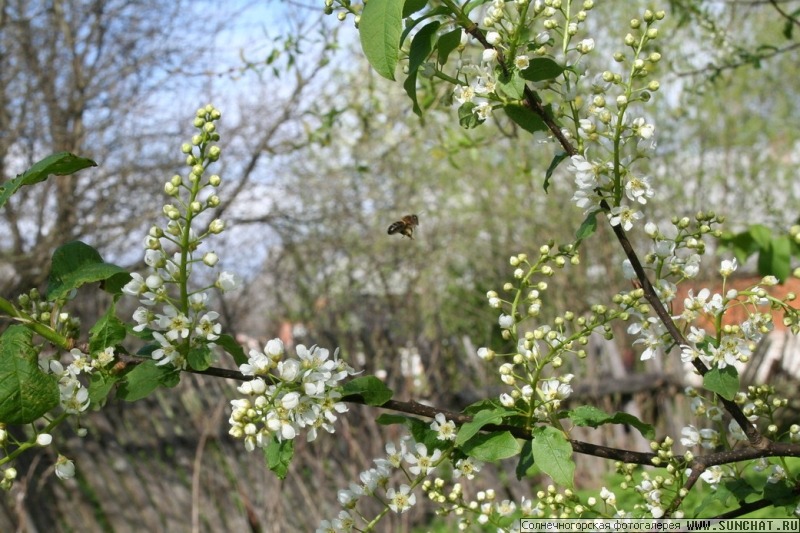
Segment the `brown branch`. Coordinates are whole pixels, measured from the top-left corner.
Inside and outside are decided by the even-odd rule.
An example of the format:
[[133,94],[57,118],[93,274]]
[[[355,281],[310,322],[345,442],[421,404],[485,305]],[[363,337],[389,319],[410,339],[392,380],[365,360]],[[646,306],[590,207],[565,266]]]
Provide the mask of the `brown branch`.
[[[773,442],[763,439],[768,442],[759,448],[752,447],[723,451],[695,457],[689,465],[691,471],[683,487],[687,493],[691,490],[705,470],[711,466],[728,464],[765,457],[775,457],[798,456],[800,452],[800,444],[792,444],[777,442]],[[769,502],[765,505],[741,512],[745,505],[717,518],[731,518],[772,504]],[[680,506],[684,498],[678,495],[670,504],[664,513],[668,515],[677,510]],[[796,486],[794,490],[800,494],[800,486]]]
[[769,0],[769,2],[776,11],[789,22],[794,25],[800,27],[800,20],[794,16],[788,13],[781,8],[776,0]]
[[[762,437],[759,445],[733,450],[718,452],[694,458],[690,466],[691,470],[690,479],[687,483],[687,489],[692,487],[703,471],[710,466],[732,463],[764,457],[785,456],[800,457],[800,444],[790,444],[770,441]],[[653,453],[635,451],[609,447],[571,439],[569,441],[575,453],[646,466],[653,466],[653,459],[658,456]],[[434,419],[437,414],[441,413],[448,419],[459,425],[472,422],[473,418],[469,415],[420,403],[412,400],[408,401],[390,400],[376,407],[388,410]],[[253,376],[247,376],[238,371],[213,367],[203,370],[184,370],[192,373],[241,381],[253,380]],[[531,440],[533,436],[530,430],[522,427],[504,424],[487,424],[481,429],[485,431],[507,431],[517,438]],[[360,395],[343,396],[342,401],[355,404],[368,405]],[[125,356],[123,366],[139,364],[145,360]],[[680,504],[681,498],[676,505]]]
[[[671,316],[659,298],[623,228],[619,224],[612,225],[612,229],[626,256],[633,268],[644,292],[645,297],[673,340],[678,346],[687,345],[688,342],[673,321]],[[548,129],[569,156],[577,155],[578,151],[574,145],[566,138],[558,125],[542,104],[541,99],[526,83],[524,91],[524,105],[536,114],[546,125]],[[762,447],[768,444],[765,439],[755,427],[749,422],[739,406],[734,402],[718,396],[724,407],[736,421],[754,447]],[[494,48],[487,40],[476,24],[464,29],[487,49]],[[497,59],[505,76],[509,74],[502,51],[495,49],[497,53]],[[701,360],[697,359],[692,364],[701,375],[705,375],[709,370]],[[610,206],[605,200],[601,200],[600,207],[604,213],[610,212]]]

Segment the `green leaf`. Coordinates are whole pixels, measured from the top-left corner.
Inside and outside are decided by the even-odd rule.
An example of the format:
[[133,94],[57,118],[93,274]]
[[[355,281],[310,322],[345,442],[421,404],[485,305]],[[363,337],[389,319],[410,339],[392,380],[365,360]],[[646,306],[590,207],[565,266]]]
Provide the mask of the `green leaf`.
[[462,30],[458,28],[440,36],[437,43],[438,56],[437,59],[439,64],[443,65],[447,63],[450,54],[460,45]]
[[223,334],[214,342],[223,348],[226,352],[232,356],[237,366],[247,363],[248,358],[244,351],[243,347],[229,334]]
[[798,498],[796,492],[790,484],[786,480],[782,480],[775,483],[766,483],[764,487],[764,498],[772,502],[773,506],[793,505],[797,505]]
[[128,272],[115,265],[103,262],[102,257],[94,248],[80,241],[72,241],[57,248],[53,253],[51,270],[48,281],[47,298],[51,301],[66,297],[71,291],[85,284],[105,280],[115,275]]
[[267,465],[271,471],[275,473],[279,479],[285,479],[294,454],[294,440],[287,440],[279,441],[274,437],[264,450],[264,454]]
[[436,39],[436,33],[441,24],[437,21],[430,23],[419,30],[415,35],[412,41],[409,52],[409,72],[416,71],[427,59],[433,50]]
[[145,397],[161,386],[170,387],[174,387],[180,380],[180,371],[174,367],[166,366],[157,366],[155,361],[149,360],[138,365],[126,374],[118,390],[117,396],[122,399],[131,402],[136,401]]
[[105,291],[113,295],[122,295],[122,289],[127,283],[131,281],[132,277],[128,272],[121,272],[111,276],[100,283],[100,288]]
[[716,393],[728,400],[732,401],[738,391],[740,386],[738,373],[735,367],[729,365],[722,369],[713,368],[706,373],[703,378],[703,387],[708,390]]
[[464,6],[463,11],[464,15],[468,15],[472,10],[488,2],[490,0],[471,0]]
[[744,502],[747,498],[760,492],[746,480],[742,478],[738,478],[734,479],[725,479],[722,484],[731,494],[733,494],[737,501]]
[[460,106],[458,110],[459,122],[461,126],[467,129],[472,129],[478,126],[484,122],[473,111],[476,106],[475,102],[466,102]]
[[405,90],[412,102],[412,110],[416,115],[421,116],[422,111],[418,103],[416,91],[418,70],[432,52],[436,36],[436,32],[440,26],[440,22],[432,22],[417,32],[412,41],[409,54],[409,66],[408,75],[403,85]]
[[418,71],[414,70],[409,72],[403,84],[403,87],[406,93],[412,101],[412,110],[417,116],[422,117],[422,111],[419,105],[416,92],[417,78]]
[[562,432],[552,426],[537,426],[532,431],[534,438],[532,442],[532,450],[536,464],[543,472],[551,477],[556,485],[572,488],[575,466],[572,446]]
[[564,160],[570,156],[565,151],[559,151],[554,157],[547,169],[543,186],[545,193],[547,193],[552,175],[555,170],[560,164]]
[[547,128],[543,120],[531,110],[524,106],[516,104],[506,104],[503,108],[510,119],[525,130],[532,134],[538,131],[545,131]]
[[694,510],[693,516],[713,516],[714,510],[719,509],[717,512],[721,512],[730,506],[735,504],[735,502],[729,502],[733,497],[732,493],[726,489],[724,485],[720,484],[716,489],[709,492],[699,505]]
[[800,19],[800,7],[791,12],[789,16],[787,16],[784,25],[783,33],[784,37],[788,40],[792,40],[792,33],[797,20]]
[[731,250],[739,263],[744,263],[750,255],[757,252],[760,248],[758,244],[748,230],[735,235],[727,233],[720,238],[720,243],[725,247]]
[[400,37],[402,30],[402,18],[404,2],[396,0],[371,0],[364,5],[359,24],[359,32],[362,48],[369,63],[381,76],[391,80],[395,80],[395,69],[399,58]]
[[89,393],[89,398],[91,405],[102,406],[113,387],[117,383],[123,378],[118,375],[105,375],[99,372],[96,372],[92,374],[88,389]]
[[437,434],[430,429],[430,422],[420,420],[414,417],[399,415],[382,414],[375,420],[382,425],[387,425],[402,424],[408,427],[412,435],[416,442],[425,443],[429,449],[436,448]]
[[58,405],[60,397],[58,382],[54,375],[44,373],[40,368],[38,362],[38,353],[32,342],[33,332],[21,325],[11,325],[0,337],[0,423],[14,425],[31,423]]
[[373,376],[363,376],[352,380],[346,383],[342,389],[342,393],[343,397],[350,396],[359,396],[364,399],[366,404],[372,406],[381,406],[392,398],[393,391],[386,386],[382,381]]
[[553,60],[549,58],[535,58],[530,60],[528,67],[520,72],[520,76],[526,80],[536,82],[554,79],[563,73],[564,68]]
[[769,245],[761,250],[758,260],[758,271],[761,276],[773,275],[783,282],[791,275],[791,242],[788,235],[784,235],[773,238],[770,242]]
[[415,13],[423,9],[427,4],[427,0],[405,0],[403,5],[402,18],[406,18]]
[[597,228],[597,211],[589,213],[580,226],[576,233],[576,237],[578,241],[582,241],[589,237],[596,232]]
[[199,371],[205,370],[210,367],[213,360],[213,354],[210,348],[207,344],[203,344],[192,347],[187,355],[187,361],[189,368]]
[[481,461],[488,462],[492,462],[514,456],[519,453],[521,448],[516,438],[508,431],[502,431],[504,432],[484,433],[473,436],[470,440],[463,444],[460,448],[464,453]]
[[624,424],[629,425],[637,429],[645,439],[652,440],[655,438],[655,430],[653,426],[643,422],[636,417],[630,414],[622,412],[616,412],[611,415],[593,406],[585,405],[563,413],[577,426],[597,428],[602,425],[609,424]]
[[499,405],[497,401],[488,399],[483,399],[475,402],[469,405],[462,410],[463,414],[475,415],[482,411],[495,409]]
[[525,81],[516,73],[514,73],[509,76],[500,76],[498,80],[501,92],[511,99],[520,100],[524,98]]
[[772,231],[767,227],[761,224],[753,224],[746,232],[757,245],[760,248],[766,248],[770,243],[773,237]]
[[51,175],[66,175],[71,174],[88,167],[97,166],[97,163],[89,159],[79,157],[73,154],[66,152],[60,152],[47,157],[35,164],[22,174],[18,175],[12,180],[0,186],[0,208],[4,205],[13,194],[23,186],[35,184],[45,180]]
[[101,318],[95,324],[90,330],[89,347],[89,351],[93,354],[102,351],[108,347],[114,346],[120,343],[125,339],[127,331],[125,325],[116,316],[115,304],[112,303]]
[[536,471],[535,460],[532,447],[532,439],[524,442],[515,471],[517,479],[520,480],[531,475]]
[[462,425],[458,432],[455,444],[460,446],[477,434],[481,429],[488,424],[497,424],[501,423],[504,417],[510,414],[516,414],[516,411],[511,412],[504,409],[494,409],[481,411],[475,414],[472,421]]
[[440,15],[446,15],[451,12],[444,6],[440,6],[430,10],[420,17],[416,19],[409,18],[405,22],[405,26],[399,40],[401,48],[402,45],[415,28],[427,20],[434,18]]
[[377,423],[383,425],[392,425],[405,424],[409,418],[408,416],[384,413],[375,418]]

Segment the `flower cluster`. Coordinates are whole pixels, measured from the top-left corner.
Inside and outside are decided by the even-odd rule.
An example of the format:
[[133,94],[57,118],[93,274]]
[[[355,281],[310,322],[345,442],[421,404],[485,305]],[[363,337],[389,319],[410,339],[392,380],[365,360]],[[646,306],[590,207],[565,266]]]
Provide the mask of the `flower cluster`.
[[[528,80],[535,79],[527,70],[532,67],[532,61],[537,58],[549,56],[568,69],[577,69],[579,61],[594,49],[594,40],[590,38],[583,39],[573,45],[571,41],[580,31],[580,25],[587,19],[587,12],[595,6],[593,0],[585,0],[581,9],[573,13],[560,2],[548,0],[533,2],[507,2],[503,0],[494,0],[485,7],[481,27],[486,29],[484,47],[481,52],[479,61],[471,62],[463,55],[457,71],[451,78],[457,81],[454,90],[454,102],[459,104],[461,116],[471,113],[476,116],[479,124],[488,119],[496,108],[519,99],[520,93],[513,89],[513,83],[501,83],[497,78],[496,65],[501,62],[504,79]],[[533,32],[529,43],[520,43],[518,32],[521,27]],[[546,88],[554,79],[531,84],[537,88]],[[464,50],[469,39],[467,33],[462,33],[461,50]],[[555,45],[560,42],[564,44],[559,50]]]
[[[77,338],[79,335],[81,322],[78,318],[64,311],[62,307],[65,301],[61,300],[52,301],[45,298],[41,295],[38,289],[35,288],[26,293],[19,295],[17,299],[18,309],[28,315],[31,320],[49,325],[53,330],[67,338]],[[66,298],[71,298],[75,292]]]
[[247,363],[240,366],[240,371],[253,379],[242,384],[237,390],[246,397],[233,400],[229,434],[238,439],[242,439],[248,451],[267,446],[272,440],[292,440],[303,430],[307,431],[306,437],[309,442],[316,439],[319,427],[333,434],[337,414],[347,411],[347,405],[340,401],[341,395],[337,387],[344,378],[356,372],[335,354],[331,360],[329,350],[315,346],[308,348],[299,344],[296,349],[296,358],[287,356],[282,342],[278,339],[273,339],[266,344],[263,350],[251,350]]
[[499,322],[504,340],[516,339],[516,351],[502,355],[485,346],[477,350],[477,356],[489,363],[497,359],[511,359],[500,364],[498,371],[500,380],[513,389],[509,392],[503,392],[499,397],[500,404],[507,408],[518,408],[536,421],[554,421],[554,414],[560,410],[562,401],[571,395],[573,374],[568,373],[551,377],[546,376],[546,368],[559,369],[564,365],[564,356],[572,354],[579,359],[586,357],[584,347],[593,332],[598,331],[605,336],[611,335],[610,323],[618,318],[627,319],[635,312],[644,311],[639,302],[643,295],[641,289],[618,295],[614,300],[619,306],[616,310],[603,305],[593,305],[589,314],[582,316],[568,310],[548,324],[541,324],[528,331],[521,331],[521,324],[530,319],[539,317],[543,303],[543,296],[548,287],[546,280],[535,281],[536,276],[549,277],[555,273],[555,269],[579,263],[579,257],[571,245],[555,250],[552,244],[541,246],[537,261],[531,261],[525,253],[510,257],[516,283],[506,283],[503,288],[511,296],[507,299],[502,298],[497,291],[488,291],[487,296],[489,306],[500,311]]
[[[606,71],[595,77],[591,86],[592,98],[586,110],[588,114],[585,118],[575,113],[574,120],[578,126],[576,132],[564,131],[565,135],[576,137],[579,154],[572,156],[568,170],[575,178],[576,189],[572,201],[586,213],[599,212],[604,201],[609,207],[608,217],[611,226],[619,226],[628,232],[644,216],[638,209],[655,195],[650,176],[637,174],[633,169],[633,163],[649,154],[655,147],[654,137],[655,127],[642,116],[631,121],[626,113],[629,105],[635,101],[649,101],[652,92],[659,90],[659,83],[654,80],[647,82],[652,67],[662,59],[658,52],[646,53],[646,47],[659,36],[654,24],[665,16],[664,12],[646,11],[642,19],[633,19],[630,24],[632,31],[623,40],[632,53],[631,59],[621,52],[615,53],[615,60],[629,67],[626,75]],[[610,102],[609,93],[616,89],[616,95]]]
[[60,400],[61,406],[67,414],[78,414],[87,410],[90,404],[88,390],[78,378],[80,374],[89,376],[96,371],[107,372],[109,368],[115,361],[114,347],[109,347],[91,357],[77,349],[71,350],[73,361],[65,367],[59,360],[50,360],[47,369],[59,379]]
[[[150,267],[150,274],[145,277],[137,273],[132,273],[132,279],[123,289],[124,293],[139,298],[142,305],[134,312],[133,317],[137,324],[133,331],[152,333],[159,346],[151,353],[161,366],[169,364],[185,369],[189,363],[187,357],[189,353],[205,353],[222,332],[218,313],[208,310],[208,289],[215,287],[223,292],[233,290],[239,282],[234,275],[225,271],[217,273],[216,280],[199,289],[189,289],[188,282],[195,266],[201,264],[212,269],[220,259],[214,252],[206,252],[198,259],[197,251],[203,240],[224,230],[224,221],[217,219],[201,222],[203,213],[218,206],[220,201],[215,191],[222,181],[218,175],[207,175],[207,168],[219,159],[220,149],[214,143],[220,139],[215,123],[222,114],[212,106],[208,105],[197,110],[194,125],[198,132],[182,148],[189,171],[187,176],[174,175],[164,186],[165,193],[175,199],[175,204],[166,204],[162,210],[168,221],[164,227],[152,226],[145,240],[144,262]],[[193,365],[199,367],[206,363],[208,358],[204,357]],[[203,227],[199,234],[193,225]]]
[[[777,283],[775,276],[766,276],[757,284],[741,289],[726,288],[727,279],[738,269],[737,260],[721,260],[719,270],[723,285],[718,293],[706,288],[688,290],[680,312],[676,311],[672,318],[685,334],[688,343],[681,346],[681,358],[685,364],[700,359],[707,367],[723,369],[728,366],[741,365],[748,361],[758,342],[773,329],[772,308],[782,308],[790,319],[796,312],[787,304],[796,297],[790,292],[782,301],[770,296],[767,289]],[[674,227],[673,236],[666,235],[652,221],[645,224],[645,232],[652,241],[651,250],[645,257],[644,266],[655,278],[653,284],[659,298],[669,310],[674,308],[678,294],[678,284],[698,276],[702,256],[706,249],[705,236],[719,237],[722,232],[714,227],[725,220],[712,212],[698,212],[692,221],[689,217],[677,218],[672,221]],[[673,341],[663,324],[644,308],[643,312],[632,312],[628,333],[638,337],[633,344],[645,346],[640,359],[649,360],[670,346]],[[740,325],[717,327],[731,310],[746,313],[747,317]],[[632,280],[636,276],[627,259],[622,268]],[[706,331],[710,325],[714,331]]]
[[[403,438],[398,443],[388,442],[385,447],[386,456],[374,460],[375,466],[359,474],[360,484],[351,483],[350,488],[339,490],[338,499],[343,509],[335,519],[322,521],[316,533],[336,533],[355,530],[358,520],[364,516],[355,509],[362,498],[371,497],[381,501],[388,510],[398,514],[406,512],[418,502],[413,490],[421,485],[427,493],[431,485],[428,478],[433,475],[442,463],[451,460],[452,442],[456,435],[454,422],[447,420],[443,414],[439,413],[429,427],[435,433],[437,442],[444,443],[442,448],[436,447],[431,450],[424,443],[416,442],[410,437]],[[453,477],[460,478],[473,479],[475,474],[480,471],[483,463],[467,457],[458,459],[454,466]],[[403,477],[401,484],[392,483],[392,479],[398,471]],[[369,524],[373,527],[383,514]],[[441,486],[444,482],[438,478],[435,483]]]
[[[106,374],[110,372],[115,359],[113,346],[90,356],[77,349],[71,349],[72,362],[65,366],[59,359],[39,360],[41,371],[51,374],[57,378],[58,382],[61,413],[48,420],[46,427],[36,422],[36,431],[30,438],[29,443],[43,447],[52,445],[53,438],[50,432],[69,415],[80,415],[90,407],[89,390],[78,376],[88,377],[95,373]],[[69,479],[75,475],[75,466],[72,460],[59,453],[55,466],[55,474],[61,479]],[[2,470],[0,478],[0,490],[10,490],[17,476],[17,470],[11,466]],[[21,443],[12,438],[5,428],[5,424],[0,424],[0,447],[8,449],[9,445],[21,446]],[[87,434],[86,428],[77,428],[77,433],[81,438]],[[0,464],[4,464],[11,459],[7,456],[0,459]]]

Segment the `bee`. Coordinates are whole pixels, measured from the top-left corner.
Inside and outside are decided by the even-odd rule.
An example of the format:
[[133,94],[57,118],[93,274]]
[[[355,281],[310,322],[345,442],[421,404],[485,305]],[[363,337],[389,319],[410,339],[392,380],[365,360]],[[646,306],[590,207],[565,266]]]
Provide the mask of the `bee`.
[[415,227],[419,225],[418,217],[414,214],[404,216],[401,220],[392,223],[388,228],[388,235],[399,233],[412,239],[413,239],[413,232]]

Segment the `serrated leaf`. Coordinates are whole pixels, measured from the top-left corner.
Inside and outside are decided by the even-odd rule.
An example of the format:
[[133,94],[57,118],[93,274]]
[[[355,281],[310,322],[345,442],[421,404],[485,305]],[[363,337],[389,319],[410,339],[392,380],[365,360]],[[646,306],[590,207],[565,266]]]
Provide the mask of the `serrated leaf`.
[[468,15],[472,10],[486,3],[491,0],[469,0],[465,6],[464,5],[463,11],[464,15]]
[[469,405],[461,411],[465,414],[474,415],[482,411],[488,410],[492,410],[498,407],[498,403],[494,400],[486,399],[481,399]]
[[432,52],[434,45],[436,36],[436,32],[440,26],[439,21],[428,24],[417,32],[412,41],[409,54],[409,60],[408,75],[403,85],[406,92],[412,102],[412,110],[416,115],[421,116],[422,112],[418,102],[416,91],[418,70]]
[[576,239],[580,241],[584,240],[589,237],[596,232],[597,228],[597,212],[593,212],[588,214],[577,231],[576,234]]
[[89,351],[93,354],[120,343],[125,339],[127,332],[125,325],[116,316],[116,311],[115,304],[112,304],[106,311],[104,315],[98,320],[90,330],[89,347]]
[[362,48],[369,63],[381,76],[391,80],[395,80],[395,69],[399,58],[400,37],[402,30],[402,18],[404,2],[396,0],[371,0],[364,5],[359,24],[359,34]]
[[553,173],[563,160],[570,156],[564,151],[560,151],[555,155],[547,169],[543,186],[545,193],[547,193],[552,175]]
[[264,455],[268,468],[275,473],[279,479],[285,479],[294,454],[294,440],[287,440],[279,441],[274,437],[263,450]]
[[389,425],[406,424],[409,417],[402,415],[383,413],[376,418],[376,422],[381,425]]
[[405,18],[423,9],[427,4],[427,0],[405,0],[403,6],[402,17]]
[[99,372],[96,372],[92,374],[88,389],[89,393],[89,399],[92,406],[99,406],[103,404],[108,396],[114,385],[122,379],[122,376],[116,375],[107,375]]
[[744,263],[750,255],[759,250],[759,245],[748,231],[737,234],[725,234],[720,239],[721,244],[732,251],[734,255],[740,263]]
[[121,399],[131,402],[136,401],[145,397],[161,386],[168,387],[174,387],[180,381],[180,371],[173,367],[167,366],[157,366],[155,361],[149,360],[138,365],[126,374],[121,382],[117,395]]
[[523,445],[515,471],[517,479],[520,480],[531,475],[536,471],[535,464],[535,460],[532,449],[532,441],[528,440]]
[[790,484],[785,480],[781,480],[775,483],[766,483],[763,490],[764,498],[770,501],[775,506],[790,505],[797,505],[798,498],[796,492]]
[[438,52],[437,59],[439,64],[443,65],[447,63],[450,54],[460,45],[462,32],[461,28],[457,28],[440,36],[437,42],[437,48]]
[[0,423],[15,425],[31,423],[58,405],[60,397],[58,382],[54,375],[44,373],[40,368],[38,362],[38,353],[32,342],[33,333],[22,325],[12,325],[5,330],[0,338]]
[[517,73],[513,73],[509,76],[500,76],[498,80],[498,86],[502,93],[511,99],[520,100],[524,97],[525,82]]
[[438,6],[438,7],[431,9],[422,16],[416,19],[410,18],[406,19],[404,24],[405,26],[400,37],[400,48],[415,28],[427,20],[434,18],[440,15],[446,15],[451,12],[444,6]]
[[456,441],[456,445],[461,445],[478,433],[482,428],[488,424],[497,424],[501,423],[504,417],[510,414],[516,414],[516,411],[510,412],[504,409],[493,409],[481,411],[475,414],[472,421],[464,424],[458,430]]
[[403,84],[403,87],[406,93],[412,101],[412,111],[418,116],[422,117],[422,111],[419,105],[416,92],[416,84],[418,71],[414,70],[409,72]]
[[189,368],[198,371],[203,371],[210,367],[213,360],[213,354],[210,348],[207,344],[200,344],[202,345],[193,346],[187,355],[187,361]]
[[417,70],[427,59],[433,50],[436,40],[436,33],[441,25],[437,20],[428,24],[422,28],[417,32],[412,40],[409,52],[409,72]]
[[520,445],[516,438],[508,431],[503,432],[485,433],[475,435],[459,448],[467,455],[484,462],[493,462],[517,455],[521,449]]
[[552,478],[556,485],[572,488],[574,475],[575,465],[572,446],[562,432],[552,426],[538,426],[533,429],[532,451],[537,467]]
[[761,224],[755,224],[750,226],[746,232],[757,244],[761,248],[766,248],[772,239],[772,231],[767,227]]
[[101,282],[100,287],[103,290],[113,295],[122,295],[122,288],[131,281],[132,277],[129,272],[122,272],[113,275]]
[[633,415],[622,412],[616,412],[611,415],[593,406],[585,405],[576,408],[565,413],[568,418],[577,426],[597,428],[601,425],[610,424],[622,424],[629,425],[637,429],[646,439],[651,440],[655,439],[655,430],[653,426],[643,422]]
[[65,297],[73,290],[85,284],[101,281],[123,273],[128,274],[125,270],[113,264],[105,263],[99,253],[92,247],[80,241],[72,241],[57,248],[53,253],[51,270],[48,280],[47,299],[51,301]]
[[737,501],[745,501],[750,496],[751,496],[760,492],[746,480],[742,478],[738,478],[734,479],[725,479],[722,484],[731,494],[733,494]]
[[350,396],[360,396],[367,405],[376,406],[382,405],[391,399],[393,395],[393,391],[389,388],[380,380],[373,376],[363,376],[352,380],[346,383],[342,389],[342,393],[343,397]]
[[547,127],[543,120],[531,110],[525,106],[514,104],[509,104],[502,107],[510,119],[526,131],[533,134],[539,131],[545,131]]
[[88,167],[97,166],[97,163],[89,159],[83,158],[67,152],[60,152],[47,157],[31,166],[28,170],[6,183],[0,185],[0,208],[4,205],[13,194],[23,186],[35,184],[45,180],[51,175],[66,175],[71,174]]
[[739,389],[740,385],[738,373],[735,367],[729,365],[724,368],[713,368],[706,373],[703,378],[703,387],[708,390],[715,393],[728,400],[732,401]]
[[694,516],[711,516],[715,508],[719,508],[721,510],[729,507],[729,505],[733,505],[733,502],[727,502],[732,498],[732,494],[726,489],[724,485],[720,484],[714,491],[710,491],[698,506],[694,510]]
[[244,351],[243,347],[229,334],[223,334],[214,342],[223,348],[233,359],[237,366],[247,363],[248,358]]
[[564,68],[553,60],[549,58],[534,58],[529,61],[529,66],[520,72],[520,76],[526,80],[536,82],[554,79],[563,73]]
[[773,275],[783,282],[791,275],[791,241],[787,235],[782,235],[772,239],[767,247],[763,249],[759,255],[758,266],[758,271],[761,276]]
[[475,102],[466,102],[458,108],[459,124],[466,129],[472,129],[478,126],[484,122],[473,111],[476,106]]
[[382,425],[387,425],[402,424],[408,427],[411,434],[416,442],[426,444],[429,450],[435,448],[437,444],[441,445],[441,441],[437,441],[437,433],[430,429],[430,423],[410,416],[382,414],[375,420]]

